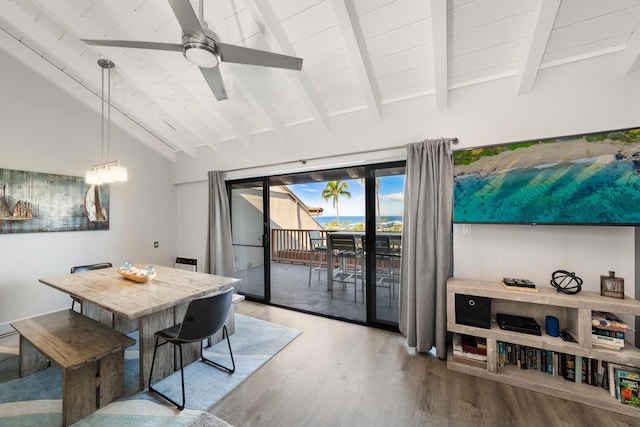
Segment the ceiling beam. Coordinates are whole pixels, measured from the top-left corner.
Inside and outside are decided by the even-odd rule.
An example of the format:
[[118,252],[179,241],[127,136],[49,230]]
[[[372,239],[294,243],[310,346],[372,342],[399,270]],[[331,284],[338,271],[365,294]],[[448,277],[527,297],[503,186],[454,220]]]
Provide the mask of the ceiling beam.
[[333,0],[333,7],[338,26],[342,34],[345,41],[348,53],[353,65],[368,108],[373,118],[379,122],[381,119],[381,109],[378,89],[361,31],[358,18],[352,0]]
[[[253,19],[258,26],[264,28],[264,35],[267,42],[270,46],[276,48],[283,54],[291,56],[297,56],[282,26],[269,2],[262,0],[248,0],[249,10]],[[320,124],[323,129],[329,129],[329,116],[311,81],[305,72],[303,65],[303,70],[299,71],[287,70],[287,74],[292,84],[305,100],[308,107],[316,122]]]
[[[3,1],[0,5],[0,16],[10,25],[32,36],[48,52],[43,56],[35,52],[26,44],[8,35],[3,30],[1,44],[3,49],[50,82],[83,103],[93,111],[100,112],[100,102],[96,95],[99,91],[88,84],[71,77],[72,74],[81,76],[93,72],[97,80],[99,76],[99,69],[97,64],[90,64],[57,39],[47,32],[35,21],[12,3]],[[112,123],[125,131],[171,161],[175,161],[175,153],[171,147],[178,146],[172,138],[151,130],[156,128],[132,118],[115,107],[112,111]],[[56,64],[63,60],[66,69],[61,69]],[[51,60],[47,59],[47,55],[51,55]]]
[[532,23],[520,63],[518,73],[519,77],[517,91],[518,94],[529,92],[533,89],[540,67],[548,41],[550,37],[557,14],[562,0],[538,0],[537,6],[532,12],[531,21]]
[[626,46],[625,57],[626,73],[637,71],[640,69],[640,25],[638,25],[635,30],[632,34]]
[[430,0],[432,41],[434,62],[435,90],[436,106],[437,110],[445,110],[448,106],[448,66],[447,5],[447,1]]
[[[269,127],[281,141],[285,141],[289,133],[286,124],[282,118],[277,112],[270,101],[255,83],[255,79],[247,69],[243,66],[237,66],[234,64],[229,64],[225,69],[226,75],[230,75],[236,87],[255,111],[266,121]],[[263,37],[262,33],[258,34]]]
[[282,141],[286,140],[289,132],[284,122],[263,91],[261,91],[256,82],[245,69],[240,68],[234,71],[233,76],[236,87],[241,91],[247,100],[268,123],[271,129],[278,137]]

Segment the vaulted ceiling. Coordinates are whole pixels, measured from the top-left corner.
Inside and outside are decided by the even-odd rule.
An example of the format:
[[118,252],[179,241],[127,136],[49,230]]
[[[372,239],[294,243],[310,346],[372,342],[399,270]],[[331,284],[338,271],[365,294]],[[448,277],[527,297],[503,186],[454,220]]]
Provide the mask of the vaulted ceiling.
[[[230,143],[252,148],[256,135],[267,133],[275,143],[289,142],[292,128],[313,122],[316,133],[330,131],[333,117],[366,110],[373,121],[385,121],[384,107],[419,97],[431,96],[439,110],[447,110],[449,90],[515,76],[518,84],[513,90],[520,94],[536,90],[536,78],[540,70],[615,52],[626,51],[625,73],[634,72],[640,65],[640,0],[431,0],[204,0],[203,19],[223,42],[300,57],[304,60],[302,71],[223,63],[219,66],[229,99],[217,102],[199,69],[179,53],[115,47],[88,46],[80,39],[110,39],[181,43],[181,28],[167,0],[7,0],[0,3],[0,48],[20,57],[20,48],[59,70],[70,81],[100,95],[101,80],[97,59],[106,57],[115,63],[112,94],[113,105],[153,135],[157,150],[164,154],[182,152],[194,158],[198,147],[207,146],[219,153]],[[191,2],[197,14],[200,6],[196,0]]]

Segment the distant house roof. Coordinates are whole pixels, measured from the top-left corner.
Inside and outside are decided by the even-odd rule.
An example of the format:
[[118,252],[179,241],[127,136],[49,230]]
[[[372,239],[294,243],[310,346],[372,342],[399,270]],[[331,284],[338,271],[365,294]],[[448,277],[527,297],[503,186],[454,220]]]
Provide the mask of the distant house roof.
[[324,208],[318,207],[309,207],[294,193],[286,186],[270,186],[270,191],[274,193],[279,193],[284,196],[277,199],[279,208],[275,208],[276,199],[272,200],[271,219],[272,227],[277,228],[310,229],[322,229],[314,217],[322,214]]
[[321,207],[307,207],[309,214],[312,215],[317,216],[322,214],[323,212],[323,208]]

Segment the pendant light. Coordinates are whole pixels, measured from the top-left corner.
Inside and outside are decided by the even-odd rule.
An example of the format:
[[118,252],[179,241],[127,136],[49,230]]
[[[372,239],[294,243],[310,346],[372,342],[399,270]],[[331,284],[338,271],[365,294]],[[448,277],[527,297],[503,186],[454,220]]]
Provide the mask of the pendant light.
[[[120,161],[110,161],[110,128],[111,122],[110,118],[111,102],[111,69],[115,67],[114,63],[107,59],[99,59],[98,64],[101,68],[102,85],[101,90],[101,159],[102,163],[95,165],[86,172],[85,182],[88,184],[100,185],[104,183],[110,183],[118,181],[127,181],[127,169],[120,165]],[[107,113],[105,117],[105,70],[107,75]],[[107,155],[106,162],[104,157],[105,149],[105,142]]]

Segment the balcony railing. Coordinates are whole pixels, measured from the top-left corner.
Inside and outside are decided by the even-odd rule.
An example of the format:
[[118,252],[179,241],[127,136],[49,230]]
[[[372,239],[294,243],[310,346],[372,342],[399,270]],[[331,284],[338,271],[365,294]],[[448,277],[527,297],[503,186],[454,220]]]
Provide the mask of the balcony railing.
[[[308,265],[310,260],[310,249],[311,243],[309,237],[309,229],[272,229],[271,234],[271,258],[273,262],[287,262]],[[391,258],[394,268],[399,269],[400,261],[400,256]],[[328,230],[319,230],[325,243],[327,239]],[[398,243],[392,243],[392,248],[399,253],[400,248]],[[315,257],[323,256],[323,260],[326,264],[326,259],[322,253],[315,252]],[[314,264],[319,261],[316,257]]]
[[[287,262],[305,264],[309,264],[310,258],[310,251],[311,243],[309,237],[309,229],[272,229],[271,234],[271,253],[272,261],[277,262]],[[327,230],[319,230],[323,238],[326,242]]]

